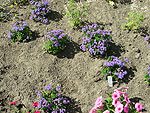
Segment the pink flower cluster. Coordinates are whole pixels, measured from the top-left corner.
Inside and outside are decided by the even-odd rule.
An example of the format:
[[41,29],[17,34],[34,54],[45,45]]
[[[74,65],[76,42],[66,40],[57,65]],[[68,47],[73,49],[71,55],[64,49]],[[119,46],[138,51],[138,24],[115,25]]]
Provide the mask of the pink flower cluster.
[[97,113],[97,109],[101,109],[103,112],[103,105],[102,100],[102,96],[98,97],[98,98],[95,103],[95,106],[91,109],[89,113]]
[[[123,111],[126,113],[128,113],[129,109],[130,100],[129,99],[127,96],[128,94],[125,92],[119,91],[123,89],[127,90],[129,88],[127,87],[123,87],[121,88],[115,89],[113,95],[112,96],[113,100],[112,104],[114,105],[115,109],[115,113],[121,113]],[[121,103],[119,99],[121,96],[124,97],[124,101],[126,102],[125,106],[122,104]]]
[[[128,87],[123,87],[115,89],[113,94],[112,95],[112,100],[113,98],[112,105],[115,107],[114,112],[115,113],[121,113],[123,112],[128,113],[129,111],[130,106],[129,108],[129,106],[131,102],[130,101],[128,97],[126,96],[128,95],[126,92],[120,91],[123,90],[123,89],[127,91]],[[103,111],[103,105],[104,107],[102,100],[102,96],[101,96],[96,100],[95,105],[90,111],[89,113],[97,113],[97,109],[101,109],[100,110],[104,112],[102,113],[110,113],[110,111],[108,110]],[[143,108],[141,104],[140,103],[136,103],[135,106],[135,107],[138,112],[142,110]],[[121,103],[126,103],[124,104]],[[121,101],[122,100],[124,101]]]

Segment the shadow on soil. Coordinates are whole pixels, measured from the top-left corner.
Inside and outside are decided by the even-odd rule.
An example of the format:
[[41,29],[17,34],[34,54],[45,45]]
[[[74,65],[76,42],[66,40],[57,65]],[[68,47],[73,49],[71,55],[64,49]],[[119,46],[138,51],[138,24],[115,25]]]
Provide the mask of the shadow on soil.
[[63,17],[59,12],[55,11],[51,11],[48,15],[48,20],[51,20],[56,22],[60,21]]
[[74,101],[76,100],[74,99],[69,98],[70,102],[71,103],[67,106],[67,110],[68,112],[66,113],[82,113],[80,106],[79,108],[80,103],[78,101]]
[[66,57],[70,59],[73,59],[76,53],[78,53],[80,50],[80,46],[76,43],[72,41],[73,42],[69,42],[66,46],[66,48],[62,51],[56,54],[57,57],[60,58],[65,58]]
[[111,0],[114,1],[116,3],[127,4],[131,4],[132,3],[131,0]]
[[106,52],[107,56],[113,56],[120,57],[122,52],[125,52],[125,49],[123,49],[123,46],[119,45],[117,45],[113,42],[110,43],[110,48],[107,52],[107,54]]
[[119,83],[118,85],[119,87],[121,83],[126,83],[127,84],[133,79],[135,75],[133,71],[137,71],[136,67],[132,66],[134,67],[126,68],[128,67],[123,67],[125,68],[123,69],[127,71],[127,75],[125,75],[123,79],[118,81]]
[[40,35],[39,31],[32,31],[32,36],[33,38],[29,41],[37,40],[35,39],[40,38],[40,37],[39,33]]

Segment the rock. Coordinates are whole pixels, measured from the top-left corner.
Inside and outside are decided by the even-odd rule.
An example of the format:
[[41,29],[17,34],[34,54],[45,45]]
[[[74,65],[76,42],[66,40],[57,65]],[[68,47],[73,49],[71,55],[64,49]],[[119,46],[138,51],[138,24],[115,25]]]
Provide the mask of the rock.
[[140,57],[140,53],[137,53],[135,56],[136,60],[137,59]]

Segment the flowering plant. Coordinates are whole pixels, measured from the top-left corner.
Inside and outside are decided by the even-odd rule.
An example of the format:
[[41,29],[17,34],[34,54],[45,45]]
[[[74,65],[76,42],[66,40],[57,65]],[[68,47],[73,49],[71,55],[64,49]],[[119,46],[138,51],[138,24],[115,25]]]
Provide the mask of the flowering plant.
[[59,86],[53,87],[55,86],[53,86],[49,85],[45,86],[45,91],[40,91],[42,92],[38,91],[39,101],[39,103],[37,107],[45,112],[50,113],[57,113],[57,112],[61,113],[65,113],[66,111],[66,105],[70,102],[67,98],[62,95],[62,92]]
[[81,26],[81,18],[84,17],[85,17],[85,15],[87,12],[88,4],[84,4],[84,5],[80,3],[81,4],[76,4],[74,0],[69,0],[66,7],[66,17],[69,17],[68,23],[70,23],[71,27],[77,26]]
[[108,60],[104,62],[104,69],[102,71],[102,75],[107,78],[109,76],[113,76],[111,77],[115,79],[113,80],[123,79],[124,77],[127,73],[128,72],[123,69],[125,67],[125,63],[128,63],[129,65],[129,62],[126,58],[122,59],[118,59],[118,57],[112,56],[111,56],[107,59]]
[[32,19],[36,21],[40,21],[44,23],[47,23],[48,21],[47,17],[49,12],[50,12],[50,7],[48,6],[49,0],[44,0],[37,2],[36,2],[33,0],[29,2],[32,4],[34,4],[34,8],[33,6],[30,19]]
[[[14,107],[14,112],[12,113],[20,113],[20,110],[19,110],[17,105],[15,104],[19,101],[13,101],[15,102],[11,102],[10,105]],[[36,106],[37,108],[38,104],[37,102],[33,103],[32,103],[34,108],[33,108],[32,112],[35,113],[40,113],[40,111],[36,111],[35,108]],[[21,113],[32,113],[28,111],[30,110],[26,109],[26,111],[22,111]],[[24,104],[20,104],[23,105],[25,108],[25,105]]]
[[20,22],[16,22],[13,26],[13,27],[10,31],[8,35],[8,39],[9,38],[15,42],[18,41],[24,42],[29,40],[32,39],[32,33],[30,29],[27,25],[27,22],[19,21]]
[[150,84],[150,67],[148,65],[147,70],[148,68],[148,72],[146,72],[146,77],[145,75],[144,80],[148,83],[146,84]]
[[145,41],[149,42],[149,48],[150,46],[150,37],[147,35],[146,34]]
[[95,103],[95,106],[91,109],[89,113],[140,113],[141,110],[142,112],[143,106],[139,103],[132,103],[129,98],[127,93],[124,91],[122,91],[123,89],[126,90],[129,88],[127,87],[123,87],[115,89],[113,94],[109,94],[109,96],[106,100],[105,99],[103,103],[102,98],[102,96],[98,97],[98,98]]
[[48,52],[54,54],[55,54],[60,51],[64,49],[66,47],[66,43],[70,40],[68,39],[72,39],[72,37],[68,35],[67,35],[62,31],[64,30],[58,29],[60,30],[56,30],[46,33],[48,34],[44,37],[47,39],[47,43],[46,41],[43,47],[43,49],[44,49]]
[[92,24],[92,25],[88,27],[89,26],[84,26],[82,29],[82,31],[85,35],[86,36],[81,39],[83,39],[82,46],[81,44],[80,49],[82,49],[84,51],[88,50],[91,53],[89,54],[96,55],[100,55],[98,54],[102,55],[106,52],[108,47],[110,46],[109,43],[111,41],[112,37],[110,34],[111,33],[107,30],[103,31],[99,29],[98,30],[97,24]]

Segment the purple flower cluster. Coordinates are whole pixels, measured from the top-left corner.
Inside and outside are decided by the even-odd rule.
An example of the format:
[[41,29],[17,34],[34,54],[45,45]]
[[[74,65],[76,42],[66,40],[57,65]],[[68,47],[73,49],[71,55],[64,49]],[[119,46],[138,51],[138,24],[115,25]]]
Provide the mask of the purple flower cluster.
[[118,59],[118,57],[113,56],[109,57],[107,61],[104,62],[104,67],[103,74],[105,77],[110,76],[115,77],[113,78],[117,80],[119,77],[119,79],[123,79],[124,77],[127,73],[127,71],[124,71],[123,68],[125,65],[125,63],[128,63],[129,65],[129,61],[126,59],[128,58],[126,58],[122,60]]
[[36,21],[40,21],[44,23],[47,23],[48,22],[47,15],[49,13],[50,9],[48,5],[49,1],[50,0],[44,0],[37,2],[35,0],[31,0],[30,3],[33,4],[34,4],[34,8],[31,8],[34,10],[32,10],[30,19],[32,19]]
[[50,32],[49,31],[45,37],[48,41],[47,41],[43,47],[44,48],[50,53],[55,54],[61,50],[63,50],[66,46],[67,41],[70,39],[72,39],[72,37],[68,35],[65,34],[63,30],[59,29],[60,30],[54,30]]
[[62,93],[62,92],[59,86],[54,87],[50,85],[46,86],[45,87],[45,91],[38,91],[38,95],[36,96],[39,96],[39,103],[37,107],[45,112],[50,113],[65,113],[66,111],[66,105],[70,103],[70,102],[67,98],[63,97],[61,93]]
[[145,77],[144,78],[145,81],[149,84],[150,84],[150,67],[148,66],[147,68],[148,70]]
[[112,36],[110,36],[110,32],[107,30],[103,31],[99,29],[98,30],[97,24],[92,24],[92,25],[88,27],[89,26],[84,26],[82,29],[82,31],[85,35],[86,36],[82,38],[83,40],[82,45],[81,43],[80,49],[82,49],[84,51],[88,50],[91,53],[89,54],[96,55],[103,55],[109,46],[110,46],[109,43],[111,40]]
[[18,41],[16,40],[20,41],[23,41],[24,42],[32,38],[31,34],[32,34],[28,26],[26,25],[29,23],[21,21],[20,21],[18,22],[17,22],[14,24],[12,29],[10,30],[9,31],[8,38],[12,39],[14,41]]
[[146,34],[145,41],[148,41],[149,43],[149,48],[150,46],[150,37],[147,35]]

